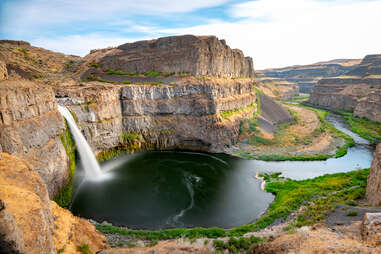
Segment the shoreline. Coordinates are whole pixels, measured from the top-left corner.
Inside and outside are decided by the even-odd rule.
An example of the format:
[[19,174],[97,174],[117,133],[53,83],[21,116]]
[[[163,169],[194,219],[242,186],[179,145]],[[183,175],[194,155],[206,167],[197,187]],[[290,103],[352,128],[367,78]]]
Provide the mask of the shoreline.
[[265,191],[266,181],[265,182],[264,177],[260,177],[258,171],[257,171],[254,177],[255,179],[263,181],[261,183],[260,189],[261,188],[262,191]]

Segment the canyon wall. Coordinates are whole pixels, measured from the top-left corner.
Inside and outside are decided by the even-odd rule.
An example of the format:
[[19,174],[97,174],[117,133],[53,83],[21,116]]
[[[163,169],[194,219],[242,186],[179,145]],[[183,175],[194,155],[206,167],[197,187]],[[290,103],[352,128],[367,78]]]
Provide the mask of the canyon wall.
[[[235,78],[242,77],[254,77],[253,60],[249,57],[245,57],[242,51],[237,49],[231,49],[224,40],[220,40],[214,36],[201,36],[185,35],[177,36],[165,37],[153,40],[148,40],[131,43],[127,43],[111,49],[94,50],[84,59],[98,66],[104,72],[110,69],[122,71],[126,73],[132,72],[136,73],[155,72],[170,73],[174,72],[179,73],[187,72],[197,76],[201,76],[206,75],[218,77],[231,77]],[[86,78],[86,75],[82,77]]]
[[54,197],[59,191],[68,181],[68,165],[69,161],[59,135],[65,130],[65,125],[62,117],[57,109],[54,92],[50,87],[42,87],[29,81],[21,80],[6,80],[0,82],[0,150],[27,160],[40,175],[47,185],[49,191],[50,197]]
[[381,145],[380,143],[374,153],[374,156],[370,170],[369,177],[368,175],[366,194],[366,198],[370,204],[374,206],[378,206],[381,205]]
[[[200,150],[212,152],[222,152],[228,147],[235,143],[238,137],[240,121],[244,118],[252,116],[256,97],[252,80],[233,80],[221,79],[201,80],[188,76],[184,81],[180,80],[176,85],[114,85],[91,82],[77,86],[56,88],[59,103],[68,106],[76,117],[79,125],[95,151],[99,152],[116,147],[121,146],[127,142],[138,141],[140,148],[149,149],[185,149]],[[228,119],[222,118],[219,114],[230,111],[234,113]]]
[[375,77],[337,77],[339,78],[321,79],[312,91],[309,101],[313,105],[334,110],[344,110],[354,112],[354,115],[360,117],[364,117],[370,120],[381,122],[381,78]]

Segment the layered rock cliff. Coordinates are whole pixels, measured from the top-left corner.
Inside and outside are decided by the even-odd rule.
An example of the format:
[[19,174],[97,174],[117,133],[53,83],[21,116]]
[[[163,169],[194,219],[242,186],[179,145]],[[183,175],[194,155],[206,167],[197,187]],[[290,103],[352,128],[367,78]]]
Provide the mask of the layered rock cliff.
[[380,143],[377,147],[376,151],[374,152],[374,156],[369,175],[368,177],[366,193],[366,198],[370,204],[374,205],[372,206],[377,206],[381,205],[381,145]]
[[[140,143],[141,148],[150,149],[184,149],[201,150],[213,152],[222,152],[228,147],[235,143],[238,137],[240,121],[245,117],[249,117],[253,114],[256,95],[253,86],[253,81],[249,79],[231,80],[214,78],[205,80],[192,77],[186,77],[173,84],[152,85],[148,84],[114,85],[91,82],[77,86],[60,87],[55,89],[59,102],[69,107],[77,119],[86,137],[97,152],[103,151],[114,147],[121,146],[133,138]],[[227,119],[220,117],[225,112],[232,112],[232,116]]]
[[269,78],[264,77],[260,78],[256,78],[255,82],[257,87],[264,93],[269,96],[275,99],[288,100],[298,95],[299,95],[299,88],[297,84],[289,82],[283,79],[275,78]]
[[[117,70],[127,73],[143,73],[147,72],[178,73],[190,73],[197,76],[208,75],[218,77],[254,77],[254,71],[252,59],[249,57],[245,57],[242,51],[238,49],[232,49],[226,44],[225,40],[220,40],[214,36],[201,36],[185,35],[183,36],[177,36],[165,37],[154,40],[149,40],[123,44],[115,48],[109,49],[95,50],[85,57],[86,61],[94,66],[98,66],[104,72],[110,69]],[[88,73],[81,77],[86,78]]]
[[[351,74],[358,74],[362,76],[343,76],[334,78],[321,79],[312,91],[309,102],[314,105],[330,109],[352,111],[356,117],[364,117],[370,120],[381,122],[381,76],[372,74],[379,72],[378,71],[381,67],[379,59],[381,55],[372,55],[364,58],[359,68],[352,71]],[[368,75],[370,70],[371,75]]]

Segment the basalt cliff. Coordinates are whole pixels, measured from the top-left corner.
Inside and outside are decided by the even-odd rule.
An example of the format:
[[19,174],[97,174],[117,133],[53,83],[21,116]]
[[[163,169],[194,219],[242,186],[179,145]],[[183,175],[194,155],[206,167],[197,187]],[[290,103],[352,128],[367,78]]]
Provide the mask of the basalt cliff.
[[74,254],[80,244],[88,244],[93,252],[106,247],[104,239],[88,221],[74,217],[50,200],[71,186],[75,160],[75,148],[64,120],[57,110],[58,103],[67,106],[93,149],[99,155],[105,156],[114,150],[186,149],[213,152],[222,152],[237,142],[241,120],[252,116],[256,109],[256,92],[254,88],[254,77],[253,61],[239,50],[230,48],[224,41],[212,36],[199,37],[188,35],[125,44],[116,48],[95,50],[85,57],[70,56],[34,47],[23,41],[0,41],[0,216],[6,223],[0,226],[0,249],[12,253],[55,253],[64,250]]
[[328,78],[320,80],[317,85],[313,88],[309,101],[313,105],[335,110],[343,110],[353,112],[355,116],[364,117],[370,120],[381,122],[381,55],[369,55],[371,56],[366,56],[359,66],[355,69],[347,73],[347,75],[334,78]]

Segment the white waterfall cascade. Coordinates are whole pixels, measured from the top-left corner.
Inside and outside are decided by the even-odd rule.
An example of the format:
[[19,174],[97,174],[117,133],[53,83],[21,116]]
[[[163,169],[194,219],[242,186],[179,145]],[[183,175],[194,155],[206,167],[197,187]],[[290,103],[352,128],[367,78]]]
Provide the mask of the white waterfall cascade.
[[102,176],[102,172],[100,167],[91,148],[77,126],[75,121],[69,110],[65,107],[58,105],[58,110],[63,116],[66,120],[69,126],[72,135],[77,146],[78,151],[81,158],[81,163],[85,171],[86,178],[94,179],[98,179]]

